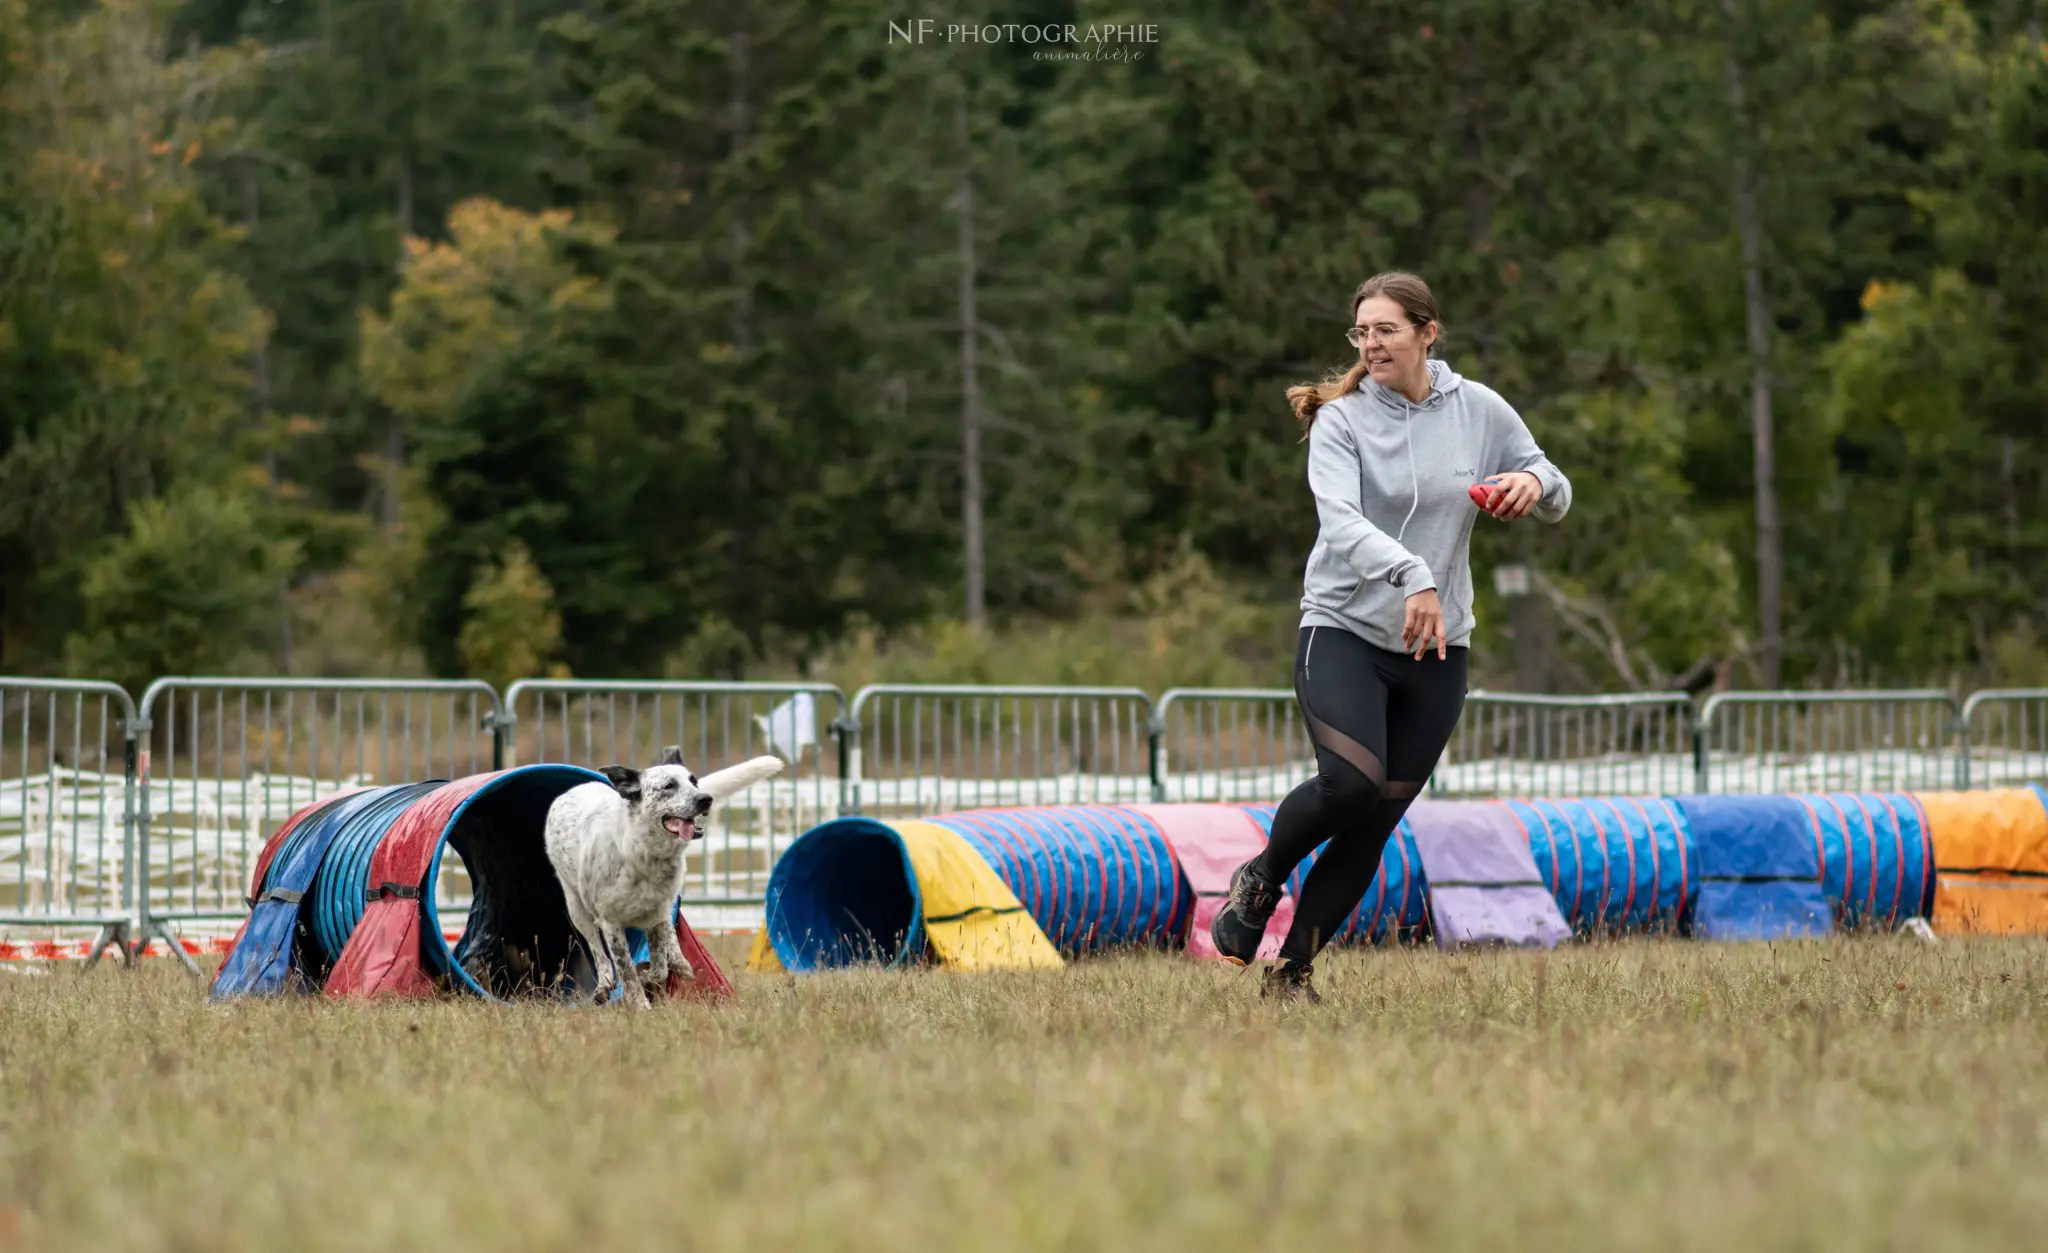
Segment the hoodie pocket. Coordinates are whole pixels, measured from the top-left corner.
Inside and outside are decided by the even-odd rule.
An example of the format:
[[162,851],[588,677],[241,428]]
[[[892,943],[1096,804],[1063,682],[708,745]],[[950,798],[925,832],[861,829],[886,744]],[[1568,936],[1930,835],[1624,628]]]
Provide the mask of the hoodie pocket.
[[1358,598],[1366,583],[1349,564],[1331,554],[1320,562],[1313,564],[1307,573],[1305,591],[1318,606],[1328,611],[1340,612],[1349,606]]
[[1468,603],[1460,603],[1456,595],[1457,577],[1461,562],[1453,560],[1448,566],[1445,578],[1441,581],[1438,592],[1444,615],[1443,633],[1447,641],[1472,625],[1473,617]]

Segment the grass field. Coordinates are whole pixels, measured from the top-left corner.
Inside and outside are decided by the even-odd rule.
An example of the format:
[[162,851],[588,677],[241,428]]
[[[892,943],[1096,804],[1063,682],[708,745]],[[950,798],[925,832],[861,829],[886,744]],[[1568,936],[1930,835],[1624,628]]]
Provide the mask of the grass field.
[[1250,977],[1169,957],[1109,959],[1040,975],[881,974],[744,978],[737,1007],[667,1006],[648,1014],[478,1004],[210,1003],[171,965],[0,980],[0,1249],[234,1250],[1009,1250],[1913,1249],[2040,1249],[2048,1234],[2048,943],[1864,939],[1781,946],[1641,942],[1585,946],[1545,956],[1374,952],[1327,958],[1322,1007],[1261,1005]]

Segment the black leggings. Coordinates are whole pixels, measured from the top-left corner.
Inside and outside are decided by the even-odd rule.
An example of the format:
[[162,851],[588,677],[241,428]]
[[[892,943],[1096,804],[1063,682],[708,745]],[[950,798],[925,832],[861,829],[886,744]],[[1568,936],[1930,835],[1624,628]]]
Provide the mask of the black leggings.
[[1421,660],[1376,647],[1346,630],[1311,625],[1300,630],[1294,688],[1315,748],[1319,775],[1290,792],[1277,809],[1259,869],[1268,881],[1280,884],[1320,843],[1330,842],[1305,879],[1280,957],[1298,963],[1309,962],[1359,904],[1378,870],[1384,845],[1436,766],[1461,714],[1467,687],[1467,648],[1452,647],[1441,661],[1432,647]]

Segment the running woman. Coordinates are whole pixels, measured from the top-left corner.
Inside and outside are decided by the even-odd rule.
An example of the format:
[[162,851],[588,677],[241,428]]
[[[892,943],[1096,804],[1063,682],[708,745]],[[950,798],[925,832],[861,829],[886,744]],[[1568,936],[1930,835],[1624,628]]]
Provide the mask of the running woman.
[[[1228,901],[1212,923],[1212,938],[1225,958],[1242,965],[1254,959],[1289,874],[1319,845],[1328,844],[1306,877],[1278,961],[1264,970],[1260,994],[1320,1000],[1311,981],[1313,959],[1361,901],[1378,870],[1385,844],[1435,768],[1463,709],[1473,617],[1469,539],[1480,509],[1497,519],[1561,522],[1571,503],[1570,481],[1547,458],[1514,408],[1488,387],[1458,375],[1433,354],[1442,332],[1434,298],[1426,283],[1410,273],[1375,275],[1355,291],[1350,339],[1359,360],[1338,378],[1286,392],[1308,445],[1308,478],[1321,525],[1305,571],[1293,689],[1315,747],[1318,775],[1290,792],[1277,808],[1266,850],[1233,872]],[[1486,504],[1477,509],[1468,488],[1487,483]]]

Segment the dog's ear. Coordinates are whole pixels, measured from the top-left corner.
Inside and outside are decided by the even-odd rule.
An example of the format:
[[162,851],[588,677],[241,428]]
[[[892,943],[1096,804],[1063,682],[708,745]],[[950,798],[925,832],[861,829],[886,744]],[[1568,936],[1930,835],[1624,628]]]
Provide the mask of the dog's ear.
[[619,765],[609,765],[601,768],[599,772],[605,776],[621,796],[630,802],[638,801],[642,794],[639,771]]
[[664,766],[681,766],[685,764],[681,749],[676,745],[671,745],[664,748],[657,764]]

